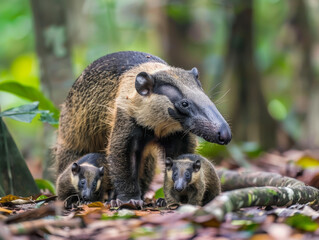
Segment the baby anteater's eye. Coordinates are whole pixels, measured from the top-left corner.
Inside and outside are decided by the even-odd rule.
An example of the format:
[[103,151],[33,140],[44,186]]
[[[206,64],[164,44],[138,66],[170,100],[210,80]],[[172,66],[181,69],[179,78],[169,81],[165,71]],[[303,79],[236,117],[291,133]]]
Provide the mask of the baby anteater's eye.
[[178,178],[178,174],[179,173],[175,172],[173,174],[173,180],[176,180]]

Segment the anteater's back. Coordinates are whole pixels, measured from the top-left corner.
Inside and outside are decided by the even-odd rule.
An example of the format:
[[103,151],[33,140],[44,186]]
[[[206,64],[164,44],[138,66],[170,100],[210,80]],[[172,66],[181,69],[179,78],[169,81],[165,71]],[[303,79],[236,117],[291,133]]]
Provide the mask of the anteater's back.
[[83,155],[90,152],[100,152],[104,150],[108,142],[109,133],[112,126],[114,114],[114,103],[120,83],[119,78],[129,70],[147,62],[155,62],[167,65],[164,61],[157,57],[149,54],[138,52],[129,51],[127,52],[119,52],[107,55],[95,61],[85,69],[73,85],[65,101],[62,106],[60,120],[60,124],[57,143],[55,147],[55,154],[58,173],[60,173],[73,161]]

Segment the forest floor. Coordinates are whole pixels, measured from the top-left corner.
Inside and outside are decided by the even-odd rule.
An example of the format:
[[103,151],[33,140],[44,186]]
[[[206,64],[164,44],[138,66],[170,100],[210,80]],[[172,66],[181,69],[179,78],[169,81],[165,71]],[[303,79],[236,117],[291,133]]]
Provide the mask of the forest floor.
[[[155,179],[147,196],[148,205],[142,210],[137,210],[131,205],[126,205],[119,209],[110,209],[109,205],[98,202],[86,205],[82,205],[68,210],[64,209],[62,202],[56,201],[54,196],[34,201],[38,197],[28,198],[22,198],[9,195],[0,199],[0,239],[123,239],[255,239],[319,239],[319,212],[307,205],[294,205],[287,208],[281,208],[274,206],[246,208],[226,215],[224,221],[219,221],[209,215],[202,216],[193,214],[198,207],[188,205],[175,209],[158,208],[153,204],[155,190],[161,187],[163,178],[162,174],[158,174]],[[294,150],[282,153],[267,153],[251,162],[250,171],[264,171],[273,172],[296,178],[314,187],[319,187],[319,152],[313,151],[299,151]],[[244,170],[237,166],[235,161],[223,161],[223,167],[235,169],[239,171]]]

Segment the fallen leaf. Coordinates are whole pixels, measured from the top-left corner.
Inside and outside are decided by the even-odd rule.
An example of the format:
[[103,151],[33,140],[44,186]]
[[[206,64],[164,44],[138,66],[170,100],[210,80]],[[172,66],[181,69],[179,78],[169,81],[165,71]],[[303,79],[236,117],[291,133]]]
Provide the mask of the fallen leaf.
[[93,202],[87,205],[89,208],[105,208],[105,206],[102,202],[96,201],[98,202]]
[[2,203],[2,204],[10,202],[10,203],[14,203],[14,201],[18,202],[20,202],[15,200],[24,200],[24,203],[29,202],[31,202],[29,201],[33,199],[30,197],[21,197],[13,195],[7,195],[5,196],[0,198],[0,203]]
[[163,187],[159,188],[155,193],[155,197],[154,195],[155,199],[164,198],[165,197],[164,194]]
[[11,214],[13,211],[10,210],[5,208],[0,207],[0,212],[5,213]]
[[135,213],[136,216],[140,217],[145,216],[151,214],[160,214],[161,212],[157,210],[158,211],[150,211],[150,210],[148,211],[136,210]]
[[263,234],[256,234],[251,237],[250,240],[274,240],[274,238],[273,238],[267,234],[261,233]]
[[313,232],[319,228],[318,223],[317,223],[311,219],[311,217],[299,214],[300,215],[295,215],[288,218],[287,218],[285,222],[292,227],[302,230],[310,232]]
[[305,169],[308,168],[310,168],[319,167],[319,160],[314,158],[310,156],[305,156],[301,157],[301,158],[297,160],[295,164]]

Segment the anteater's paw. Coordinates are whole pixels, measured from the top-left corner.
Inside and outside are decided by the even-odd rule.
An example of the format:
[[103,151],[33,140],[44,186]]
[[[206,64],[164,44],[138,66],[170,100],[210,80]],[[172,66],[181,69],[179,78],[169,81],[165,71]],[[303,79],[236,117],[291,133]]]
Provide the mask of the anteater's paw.
[[130,199],[128,202],[128,203],[133,205],[138,208],[143,209],[144,201],[142,200]]
[[117,200],[111,200],[110,203],[111,208],[119,207],[124,208],[142,209],[143,209],[143,204],[144,204],[143,200],[130,199],[129,201],[123,201],[119,199],[115,199]]
[[121,207],[119,206],[123,205],[123,202],[121,200],[117,199],[115,200],[111,200],[110,203],[111,208]]
[[156,206],[161,207],[166,207],[167,203],[166,205],[166,200],[164,198],[160,198],[156,200]]

